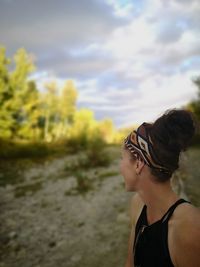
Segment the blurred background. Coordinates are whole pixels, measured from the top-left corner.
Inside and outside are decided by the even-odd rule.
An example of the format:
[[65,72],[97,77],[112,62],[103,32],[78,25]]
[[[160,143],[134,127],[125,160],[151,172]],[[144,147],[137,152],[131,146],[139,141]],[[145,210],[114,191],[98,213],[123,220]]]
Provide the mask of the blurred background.
[[45,0],[41,1],[25,0],[0,0],[0,267],[27,267],[32,266],[51,267],[102,266],[107,267],[124,266],[127,252],[128,240],[131,224],[129,216],[129,205],[132,194],[125,192],[123,179],[118,171],[121,153],[121,144],[128,133],[144,121],[153,121],[169,108],[183,108],[193,112],[197,122],[197,131],[189,149],[181,157],[180,169],[174,175],[172,183],[175,191],[181,196],[189,200],[196,206],[200,206],[200,127],[200,30],[200,0],[75,0]]

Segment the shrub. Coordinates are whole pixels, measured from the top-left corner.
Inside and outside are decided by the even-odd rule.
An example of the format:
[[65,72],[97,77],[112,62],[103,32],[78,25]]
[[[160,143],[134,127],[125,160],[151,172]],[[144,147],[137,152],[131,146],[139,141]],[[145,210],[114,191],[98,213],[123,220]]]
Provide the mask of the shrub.
[[78,170],[75,174],[75,177],[77,182],[77,186],[76,188],[79,193],[84,193],[90,190],[91,189],[92,189],[91,181],[89,179],[83,172],[79,171]]
[[51,153],[52,153],[51,149],[49,148],[47,144],[43,142],[25,143],[19,142],[21,143],[9,141],[4,140],[3,142],[1,139],[0,144],[0,150],[1,150],[0,154],[0,158],[3,159],[10,159],[23,158],[27,158],[42,157],[46,156]]
[[199,148],[200,144],[200,134],[196,134],[193,138],[191,144],[191,146],[198,146]]
[[86,152],[87,157],[89,165],[92,167],[101,166],[107,166],[110,164],[111,160],[111,157],[110,159],[107,149],[106,151],[107,146],[106,142],[103,139],[99,133],[97,132],[89,141],[88,146]]

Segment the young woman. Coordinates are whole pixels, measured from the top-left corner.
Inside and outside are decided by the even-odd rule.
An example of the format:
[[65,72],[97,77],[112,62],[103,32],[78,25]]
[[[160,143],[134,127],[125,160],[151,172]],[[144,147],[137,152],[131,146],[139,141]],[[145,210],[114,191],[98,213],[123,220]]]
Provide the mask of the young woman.
[[170,180],[174,171],[178,169],[180,152],[186,149],[190,142],[195,130],[193,118],[190,112],[178,109],[168,111],[159,118],[153,123],[144,123],[139,126],[137,130],[132,132],[125,140],[120,168],[125,181],[126,190],[136,192],[133,197],[132,202],[132,219],[133,225],[130,237],[128,255],[126,267],[200,267],[200,211],[189,202],[180,198],[172,189]]

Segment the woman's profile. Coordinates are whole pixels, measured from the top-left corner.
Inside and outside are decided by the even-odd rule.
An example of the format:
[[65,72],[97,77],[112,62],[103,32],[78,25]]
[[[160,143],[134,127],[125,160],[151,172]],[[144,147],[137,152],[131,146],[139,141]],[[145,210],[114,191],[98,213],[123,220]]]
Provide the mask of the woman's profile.
[[185,199],[179,197],[173,190],[171,184],[171,178],[173,174],[179,167],[179,159],[181,152],[186,150],[195,132],[195,126],[193,116],[191,112],[181,109],[173,109],[167,111],[153,123],[143,123],[134,131],[129,134],[124,143],[120,168],[125,181],[125,186],[127,191],[131,191],[135,193],[132,199],[132,228],[129,243],[128,258],[127,256],[126,267],[200,267],[200,210]]

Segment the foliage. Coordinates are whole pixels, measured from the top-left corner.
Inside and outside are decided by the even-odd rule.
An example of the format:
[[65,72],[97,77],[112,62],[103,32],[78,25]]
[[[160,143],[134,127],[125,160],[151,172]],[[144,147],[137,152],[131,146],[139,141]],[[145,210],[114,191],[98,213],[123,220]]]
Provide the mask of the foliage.
[[0,167],[1,171],[0,176],[0,187],[5,186],[8,184],[15,184],[21,182],[23,182],[24,179],[20,172],[18,167],[16,167],[16,164],[12,164],[12,162],[8,162],[10,163],[4,161],[0,161]]
[[38,191],[38,190],[42,189],[42,183],[43,182],[39,181],[31,184],[22,185],[18,185],[17,187],[15,187],[14,193],[15,197],[21,197],[27,195],[25,194],[30,194],[32,195]]
[[193,112],[196,116],[197,119],[200,123],[200,76],[195,78],[194,77],[193,81],[195,85],[196,85],[198,90],[196,99],[195,99],[188,104],[187,108]]
[[111,158],[108,152],[105,148],[106,144],[104,140],[99,136],[97,135],[96,137],[91,140],[88,146],[86,153],[90,166],[94,167],[97,166],[107,166],[110,164],[111,160]]
[[102,166],[108,166],[111,162],[112,161],[111,156],[107,149],[106,148],[105,144],[102,140],[94,139],[96,140],[91,140],[91,142],[85,150],[84,149],[82,153],[79,153],[79,155],[76,161],[70,162],[68,166],[66,168],[67,171],[72,173],[78,169],[86,170],[92,168]]
[[92,111],[87,109],[82,109],[80,110],[75,112],[73,125],[68,129],[67,136],[67,144],[68,148],[71,148],[71,152],[76,152],[80,150],[85,150],[90,146],[90,142],[95,139],[96,139],[96,137],[99,133],[98,129],[98,125],[94,118],[94,115]]
[[76,182],[77,180],[77,185],[76,190],[80,193],[84,193],[92,189],[92,185],[91,182],[87,176],[82,172],[81,171],[77,171],[75,174]]
[[74,117],[74,116],[76,109],[76,105],[77,97],[78,93],[73,81],[71,80],[67,80],[69,81],[66,81],[64,86],[62,89],[60,97],[60,108],[59,113],[60,111],[61,120],[63,121],[64,125],[65,123],[72,124]]
[[49,145],[44,142],[16,142],[18,143],[8,140],[0,140],[0,149],[1,151],[0,155],[0,159],[8,159],[27,158],[31,158],[44,157],[54,152],[52,148],[48,146]]
[[57,112],[59,104],[58,99],[58,89],[57,85],[55,81],[50,81],[52,82],[46,82],[44,86],[46,90],[44,94],[42,95],[41,96],[42,109],[42,113],[44,120],[44,127],[43,137],[45,141],[51,141],[50,131],[51,127],[52,124],[56,122],[57,116]]
[[34,108],[37,94],[35,87],[31,86],[30,82],[27,80],[27,76],[33,71],[35,67],[32,62],[32,60],[28,54],[26,53],[25,49],[19,49],[16,53],[14,57],[14,62],[15,66],[14,70],[9,72],[8,66],[11,62],[11,60],[7,58],[5,52],[6,52],[5,48],[1,48],[0,51],[0,97],[1,101],[0,118],[0,123],[1,127],[0,138],[12,138],[17,135],[21,135],[19,133],[20,126],[25,124],[28,120],[28,112]]
[[113,170],[114,171],[109,171],[102,173],[97,177],[102,180],[105,178],[106,178],[119,175],[119,171]]
[[112,120],[107,119],[97,122],[94,117],[94,113],[88,109],[83,109],[77,110],[76,104],[78,95],[78,92],[72,80],[66,80],[63,86],[59,88],[58,84],[53,80],[46,82],[39,91],[35,81],[30,79],[30,74],[36,69],[31,56],[24,48],[17,50],[12,59],[7,57],[5,48],[1,47],[0,50],[0,146],[6,149],[1,152],[0,157],[6,158],[10,157],[27,157],[48,155],[53,150],[49,149],[49,144],[55,145],[62,142],[67,152],[76,152],[83,149],[87,151],[88,161],[92,164],[105,164],[108,159],[99,148],[94,148],[99,144],[105,146],[106,143],[121,142],[121,136],[115,130]]
[[196,128],[197,130],[195,135],[192,141],[191,145],[194,146],[199,146],[200,144],[200,76],[193,79],[194,84],[197,86],[197,90],[198,90],[196,99],[195,99],[189,103],[186,107],[186,108],[194,113],[196,121]]
[[106,119],[102,121],[101,121],[98,126],[99,130],[100,133],[104,141],[105,139],[106,143],[112,143],[114,138],[115,133],[114,128],[114,127],[113,123],[111,119]]
[[[65,135],[69,124],[73,122],[74,113],[76,109],[77,91],[72,80],[67,81],[61,91],[54,80],[44,84],[45,91],[41,92],[38,90],[34,81],[30,80],[29,76],[35,69],[31,56],[27,53],[25,49],[19,49],[15,54],[12,60],[6,57],[6,49],[3,47],[0,48],[0,127],[0,138],[5,139],[11,139],[35,141],[44,140],[49,142],[57,140]],[[11,71],[10,64],[14,67]]]

